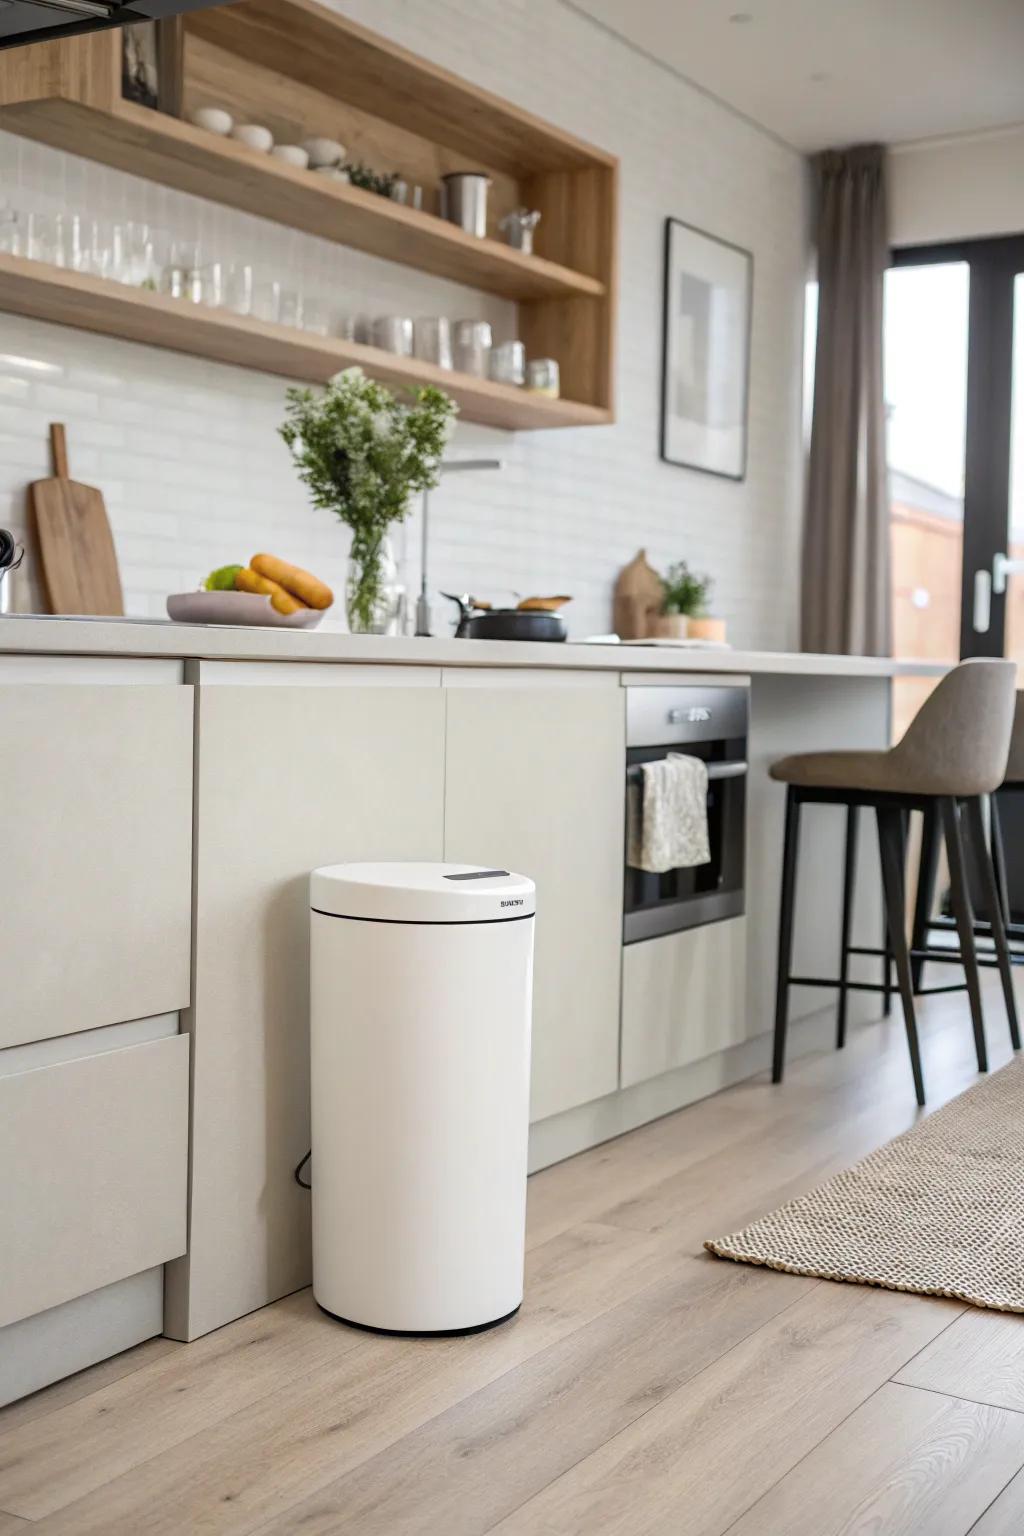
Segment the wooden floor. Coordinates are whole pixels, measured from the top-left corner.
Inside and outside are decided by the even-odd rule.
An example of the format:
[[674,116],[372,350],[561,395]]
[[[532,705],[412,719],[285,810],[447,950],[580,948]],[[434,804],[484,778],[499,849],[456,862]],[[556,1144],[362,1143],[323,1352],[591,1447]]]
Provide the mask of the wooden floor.
[[[141,1533],[356,1533],[360,1536],[649,1536],[868,1536],[1018,1536],[1024,1529],[1024,1318],[985,1313],[955,1303],[781,1275],[704,1256],[701,1239],[730,1231],[910,1126],[916,1114],[899,1020],[857,1032],[843,1054],[825,1052],[793,1065],[783,1089],[755,1080],[538,1175],[531,1181],[527,1294],[521,1314],[506,1327],[463,1340],[400,1341],[350,1331],[322,1317],[305,1291],[186,1347],[155,1340],[0,1413],[0,1536],[54,1533],[137,1536]],[[922,1022],[930,1108],[975,1081],[969,1030],[961,997],[930,999]],[[999,1001],[990,993],[988,1017],[994,1068],[1009,1058]]]

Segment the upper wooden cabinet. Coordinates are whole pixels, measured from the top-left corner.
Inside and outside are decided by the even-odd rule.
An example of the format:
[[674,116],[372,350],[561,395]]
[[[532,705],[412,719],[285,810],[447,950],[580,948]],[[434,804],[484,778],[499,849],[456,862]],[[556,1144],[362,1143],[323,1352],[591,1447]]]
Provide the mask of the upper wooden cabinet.
[[[0,796],[6,808],[0,878],[0,1048],[179,1009],[189,1001],[192,790],[192,690],[182,685],[146,684],[146,662],[138,663],[140,683],[0,684]],[[95,675],[83,660],[83,676]]]
[[[27,46],[7,54],[0,78],[0,126],[297,229],[518,301],[519,331],[530,356],[555,356],[561,367],[563,399],[556,402],[464,375],[442,372],[362,346],[221,313],[216,323],[158,294],[128,291],[76,274],[55,275],[14,257],[0,260],[0,306],[66,322],[316,382],[352,361],[392,383],[438,381],[457,396],[464,418],[512,428],[595,424],[612,421],[617,159],[369,32],[313,0],[245,0],[189,14],[184,22],[183,109],[217,102],[243,120],[266,123],[280,143],[328,134],[344,142],[349,156],[422,186],[430,206],[439,177],[451,170],[485,170],[492,179],[488,236],[480,240],[436,216],[293,166],[121,97],[120,33],[111,31]],[[533,256],[509,248],[496,229],[502,214],[521,203],[542,212]]]
[[[616,686],[548,685],[479,687],[472,684],[448,689],[445,791],[445,859],[491,864],[529,875],[537,884],[531,1118],[534,1122],[612,1092],[618,1087],[620,970],[622,937],[625,726],[624,692]],[[479,1003],[485,1024],[486,1002]]]

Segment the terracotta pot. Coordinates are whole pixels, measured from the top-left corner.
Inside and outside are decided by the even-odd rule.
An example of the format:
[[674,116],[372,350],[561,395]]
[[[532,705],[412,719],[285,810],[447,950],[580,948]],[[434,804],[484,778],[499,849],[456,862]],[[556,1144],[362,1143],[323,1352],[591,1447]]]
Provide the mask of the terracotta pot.
[[690,617],[687,622],[686,635],[691,639],[725,643],[726,639],[726,622],[722,618],[705,617]]
[[686,615],[670,614],[658,614],[651,619],[653,637],[660,638],[682,639],[688,636],[688,620]]

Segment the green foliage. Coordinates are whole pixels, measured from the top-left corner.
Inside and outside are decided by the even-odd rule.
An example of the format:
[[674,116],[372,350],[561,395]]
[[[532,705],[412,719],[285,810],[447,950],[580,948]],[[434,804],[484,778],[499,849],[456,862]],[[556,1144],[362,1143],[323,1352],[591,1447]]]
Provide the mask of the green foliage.
[[360,162],[346,164],[345,168],[349,174],[350,184],[385,197],[390,197],[394,185],[398,179],[397,173],[383,174],[376,173],[373,169]]
[[663,579],[664,595],[662,608],[664,613],[699,617],[704,616],[713,587],[713,580],[709,575],[699,576],[691,572],[686,562],[682,561],[670,566],[667,576]]
[[391,525],[407,517],[410,494],[438,486],[443,452],[454,429],[457,406],[443,391],[432,387],[416,388],[407,404],[400,402],[388,387],[367,377],[357,366],[336,374],[319,394],[305,387],[287,390],[286,420],[279,430],[317,507],[333,512],[352,531],[351,558],[358,576],[349,604],[364,628],[369,627],[380,588],[382,543]]

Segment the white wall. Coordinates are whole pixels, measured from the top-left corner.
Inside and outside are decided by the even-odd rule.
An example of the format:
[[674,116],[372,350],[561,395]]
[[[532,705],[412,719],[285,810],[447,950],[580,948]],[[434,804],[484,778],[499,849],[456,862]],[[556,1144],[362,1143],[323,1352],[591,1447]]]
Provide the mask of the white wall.
[[[737,643],[781,648],[796,642],[801,463],[799,444],[801,328],[807,244],[806,175],[801,159],[558,0],[342,0],[343,12],[618,154],[622,162],[618,423],[611,428],[511,435],[460,427],[456,449],[496,448],[507,463],[503,472],[454,478],[433,498],[433,586],[456,590],[574,593],[570,622],[575,635],[608,629],[614,575],[642,544],[658,566],[683,557],[717,578],[717,603]],[[341,583],[346,538],[327,514],[309,509],[275,430],[282,413],[282,380],[0,314],[0,524],[22,525],[25,482],[49,472],[45,428],[55,418],[68,423],[72,474],[102,486],[110,508],[130,612],[158,615],[167,591],[191,588],[210,567],[268,548]],[[664,217],[675,215],[755,252],[749,475],[742,485],[659,463],[658,451],[662,238]],[[512,306],[0,134],[0,174],[14,202],[29,185],[70,206],[149,220],[200,241],[214,257],[246,256],[319,294],[334,312],[489,314],[501,336],[515,333]]]
[[1024,124],[1002,130],[894,146],[888,156],[889,215],[892,245],[905,246],[1024,232]]

